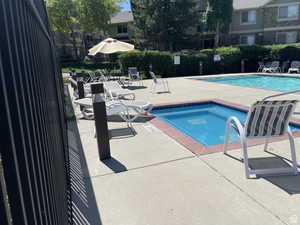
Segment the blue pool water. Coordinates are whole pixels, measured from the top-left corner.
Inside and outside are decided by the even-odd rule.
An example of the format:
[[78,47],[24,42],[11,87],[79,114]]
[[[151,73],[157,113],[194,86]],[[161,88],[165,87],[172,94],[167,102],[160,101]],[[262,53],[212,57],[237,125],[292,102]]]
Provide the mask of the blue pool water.
[[[219,144],[223,144],[224,140],[226,123],[227,119],[231,116],[236,116],[241,122],[245,122],[247,113],[243,111],[233,108],[225,106],[215,103],[203,103],[197,104],[180,106],[165,108],[158,108],[154,109],[151,113],[183,133],[204,145],[207,146]],[[240,141],[234,131],[231,131],[230,140],[231,142],[236,141]],[[291,127],[292,130],[300,130],[300,127],[292,124]]]
[[209,78],[201,78],[198,80],[202,80],[212,82],[228,84],[242,86],[261,88],[285,92],[294,91],[300,89],[300,78],[277,76],[273,76],[253,75],[249,75],[245,76],[233,76],[229,77]]

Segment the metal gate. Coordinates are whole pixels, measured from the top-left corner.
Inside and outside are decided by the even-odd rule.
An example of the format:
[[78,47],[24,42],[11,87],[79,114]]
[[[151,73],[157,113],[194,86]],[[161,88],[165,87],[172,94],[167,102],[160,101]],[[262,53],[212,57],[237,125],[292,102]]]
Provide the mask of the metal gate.
[[69,161],[67,151],[66,125],[64,117],[63,88],[63,82],[57,66],[52,36],[50,30],[43,0],[0,0],[0,224],[29,225],[66,225],[71,223],[70,196]]

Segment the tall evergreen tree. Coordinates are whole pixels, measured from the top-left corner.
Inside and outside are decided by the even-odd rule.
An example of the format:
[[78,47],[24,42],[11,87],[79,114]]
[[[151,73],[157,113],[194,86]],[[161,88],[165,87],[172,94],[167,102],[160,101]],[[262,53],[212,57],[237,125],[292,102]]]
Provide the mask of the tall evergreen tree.
[[199,15],[197,11],[195,2],[190,0],[131,0],[134,18],[134,26],[136,35],[136,44],[141,45],[141,47],[156,48],[163,50],[168,50],[172,51],[177,49],[191,36],[186,32],[188,28],[195,25],[199,20]]
[[221,32],[226,33],[227,33],[229,29],[229,25],[230,25],[232,21],[233,7],[233,0],[208,0],[208,3],[206,11],[205,18],[209,30],[215,32],[215,47],[218,47],[220,42],[220,36]]

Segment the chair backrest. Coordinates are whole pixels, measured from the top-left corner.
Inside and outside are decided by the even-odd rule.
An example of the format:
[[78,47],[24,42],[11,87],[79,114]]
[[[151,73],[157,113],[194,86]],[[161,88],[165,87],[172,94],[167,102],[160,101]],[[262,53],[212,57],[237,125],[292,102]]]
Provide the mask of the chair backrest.
[[155,84],[157,82],[157,78],[155,74],[153,74],[155,73],[151,71],[149,72]]
[[138,72],[136,67],[129,67],[128,70],[128,74],[132,75],[136,75]]
[[300,66],[300,61],[292,61],[291,66],[291,68],[299,68]]
[[273,62],[267,62],[263,65],[268,68],[271,67],[272,63]]
[[246,137],[264,137],[281,136],[286,134],[288,127],[290,118],[293,113],[298,102],[297,100],[280,100],[276,101],[258,101],[252,105],[248,113],[247,118],[245,125],[245,133]]
[[264,65],[264,63],[260,61],[258,62],[259,66],[259,67],[263,67]]
[[273,61],[271,66],[274,67],[279,67],[280,66],[280,62],[278,61]]

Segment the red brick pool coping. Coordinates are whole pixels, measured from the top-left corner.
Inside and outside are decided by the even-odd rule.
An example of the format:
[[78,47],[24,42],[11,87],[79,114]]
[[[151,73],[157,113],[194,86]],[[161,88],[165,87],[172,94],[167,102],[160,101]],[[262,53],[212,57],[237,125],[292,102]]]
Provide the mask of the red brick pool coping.
[[[205,146],[171,126],[165,122],[154,116],[150,114],[153,118],[150,122],[167,135],[186,148],[196,155],[204,155],[223,151],[224,144],[221,144],[209,146]],[[243,105],[237,104],[219,99],[210,99],[206,100],[185,102],[179,102],[168,104],[159,104],[154,106],[154,108],[174,107],[179,106],[190,105],[202,103],[215,103],[230,107],[244,111],[248,111],[249,107]],[[266,139],[261,139],[249,139],[247,143],[249,147],[264,144]],[[233,142],[228,144],[228,149],[231,150],[238,149],[241,147],[240,142]],[[275,138],[270,138],[268,142],[276,142],[286,140],[287,136]],[[291,122],[300,126],[300,119],[291,118]],[[296,131],[292,133],[294,137],[300,137],[300,131]]]

